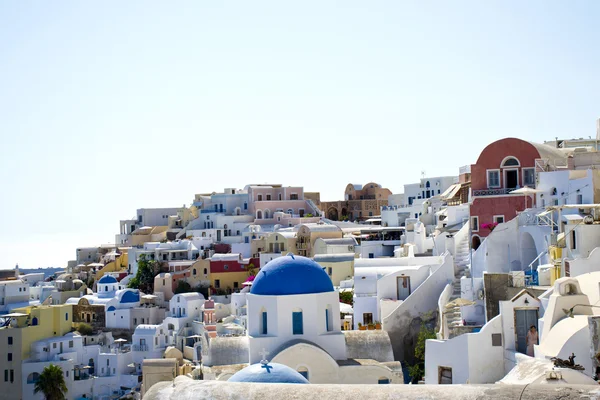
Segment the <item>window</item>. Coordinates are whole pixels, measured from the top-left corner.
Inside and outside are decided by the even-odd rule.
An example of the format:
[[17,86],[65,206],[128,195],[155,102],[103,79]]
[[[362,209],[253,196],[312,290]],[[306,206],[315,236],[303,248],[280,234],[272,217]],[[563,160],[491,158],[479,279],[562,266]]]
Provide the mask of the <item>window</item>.
[[373,320],[372,313],[363,313],[363,325],[373,324]]
[[10,382],[13,383],[14,381],[14,369],[11,369],[10,372]]
[[224,265],[224,270],[228,270],[228,265]]
[[307,368],[305,367],[299,367],[297,371],[300,375],[301,375],[306,379],[308,380],[309,378],[309,373]]
[[8,362],[12,361],[13,357],[12,359],[12,353],[8,353],[7,356],[7,361],[10,361]]
[[290,200],[298,200],[298,194],[294,193],[293,192],[290,196]]
[[331,277],[332,273],[332,267],[328,267],[328,275],[330,275]]
[[14,337],[10,336],[8,338],[8,345],[12,345],[13,343],[13,338]]
[[500,186],[500,171],[498,170],[488,170],[487,173],[487,178],[488,188],[499,188]]
[[215,282],[215,288],[218,288],[216,289],[220,288],[220,280],[216,279]]
[[492,341],[492,346],[497,347],[502,346],[502,334],[493,334],[491,335]]
[[479,220],[478,216],[472,216],[471,219],[471,229],[474,233],[475,232],[479,231]]
[[579,194],[577,196],[576,204],[583,204],[583,195]]
[[204,268],[204,275],[207,275],[207,268]]
[[239,286],[238,282],[234,282],[233,285],[234,289],[237,289]]
[[266,200],[269,201],[271,201],[271,195],[269,194],[266,195]]
[[7,382],[8,382],[9,378],[9,371],[10,370],[6,369],[4,371],[4,381]]
[[29,374],[27,378],[27,384],[32,384],[36,383],[39,379],[39,373],[35,372],[34,372],[30,374]]
[[333,317],[332,310],[332,306],[328,304],[325,310],[326,327],[326,331],[328,331],[328,332],[333,330],[333,324],[332,315]]
[[571,249],[576,249],[576,232],[577,231],[573,230],[571,232],[572,239],[571,237]]
[[493,219],[495,223],[499,224],[504,223],[504,216],[502,215],[497,215],[499,216],[494,216]]
[[261,334],[266,335],[267,335],[268,331],[268,324],[267,313],[263,308],[263,311],[261,313],[261,325],[260,330]]
[[389,378],[384,377],[380,377],[378,380],[378,384],[389,384],[390,382]]
[[74,341],[72,340],[70,340],[68,344],[69,348],[73,348],[74,346]]
[[502,166],[503,167],[520,166],[520,164],[518,160],[516,158],[512,157],[508,157],[503,161]]
[[55,343],[53,343],[53,348],[56,349],[57,348],[57,344]]
[[523,168],[523,184],[531,187],[535,186],[535,169],[533,168]]
[[262,201],[262,194],[258,194],[258,201]]
[[65,313],[65,320],[68,321],[69,315],[68,313]]
[[246,204],[248,203],[244,203],[244,210],[247,210],[248,205]]
[[439,366],[441,367],[438,367],[438,383],[441,384],[452,384],[452,368]]
[[134,325],[138,326],[137,325],[137,318],[134,318],[133,321]]
[[302,310],[295,310],[297,311],[293,311],[292,315],[293,329],[293,334],[296,335],[302,335],[303,333],[303,317]]

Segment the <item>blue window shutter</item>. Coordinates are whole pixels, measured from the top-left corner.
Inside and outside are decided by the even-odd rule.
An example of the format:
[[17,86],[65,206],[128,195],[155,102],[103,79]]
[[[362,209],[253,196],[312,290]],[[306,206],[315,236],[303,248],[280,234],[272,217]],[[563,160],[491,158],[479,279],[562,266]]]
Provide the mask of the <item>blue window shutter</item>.
[[262,313],[262,334],[265,335],[269,332],[268,331],[267,326],[268,328],[267,321],[267,313],[268,312],[264,311]]
[[295,335],[299,334],[299,335],[303,334],[303,327],[302,312],[293,312],[293,334]]
[[329,310],[327,309],[325,310],[326,324],[326,331],[329,331],[330,330],[329,325]]

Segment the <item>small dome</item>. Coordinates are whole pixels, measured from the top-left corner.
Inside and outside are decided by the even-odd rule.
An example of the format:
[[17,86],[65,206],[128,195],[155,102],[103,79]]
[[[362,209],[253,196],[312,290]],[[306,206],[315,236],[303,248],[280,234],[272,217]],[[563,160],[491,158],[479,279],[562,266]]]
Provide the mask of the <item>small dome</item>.
[[260,363],[251,365],[239,371],[229,378],[228,382],[243,382],[268,383],[309,384],[309,381],[296,371],[289,367],[278,363],[274,363],[262,364]]
[[251,293],[258,295],[291,295],[333,292],[334,290],[332,283],[328,275],[319,264],[310,259],[300,256],[289,255],[277,258],[269,262],[262,268],[261,268],[253,282]]
[[135,303],[140,301],[139,292],[131,290],[126,290],[122,295],[120,301],[120,303]]
[[97,282],[100,284],[110,284],[117,283],[117,281],[113,276],[109,275],[105,275]]

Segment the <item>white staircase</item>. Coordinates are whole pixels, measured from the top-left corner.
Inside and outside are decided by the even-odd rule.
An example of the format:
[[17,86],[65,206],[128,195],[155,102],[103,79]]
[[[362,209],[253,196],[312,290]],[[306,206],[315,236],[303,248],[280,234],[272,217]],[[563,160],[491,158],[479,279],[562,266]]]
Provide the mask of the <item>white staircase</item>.
[[[461,288],[461,277],[470,277],[470,272],[469,265],[470,261],[469,248],[469,238],[466,234],[456,247],[456,253],[454,258],[455,268],[455,278],[453,284],[453,292],[450,298],[450,302],[462,297]],[[447,324],[450,329],[453,327],[462,326],[462,318],[460,308],[458,305],[450,305],[445,308],[444,312]]]

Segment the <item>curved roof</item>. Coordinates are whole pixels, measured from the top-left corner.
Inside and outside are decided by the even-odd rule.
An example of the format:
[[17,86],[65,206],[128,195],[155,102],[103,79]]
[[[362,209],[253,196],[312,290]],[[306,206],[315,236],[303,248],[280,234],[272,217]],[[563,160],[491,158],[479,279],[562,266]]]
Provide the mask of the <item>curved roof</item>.
[[247,367],[234,374],[228,381],[231,382],[243,382],[266,383],[277,383],[300,384],[309,384],[308,380],[298,372],[287,366],[277,363],[269,363],[267,364],[254,364]]
[[290,255],[274,259],[261,268],[253,282],[251,293],[258,295],[291,295],[333,292],[334,290],[332,283],[328,275],[319,264],[305,257]]
[[393,351],[390,338],[388,332],[383,330],[353,331],[343,331],[345,337],[347,356],[350,359],[372,359],[381,362],[389,362],[394,361]]
[[249,349],[248,336],[226,337],[217,336],[217,337],[210,339],[210,346],[208,346],[209,360],[207,360],[206,365],[208,366],[231,365],[248,363],[249,357]]
[[119,301],[121,303],[135,303],[140,301],[140,296],[138,291],[137,290],[129,289],[124,289],[117,291],[117,296],[119,296],[122,292],[122,294]]
[[100,284],[108,284],[117,283],[117,281],[113,276],[109,275],[105,275],[97,282]]

